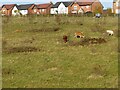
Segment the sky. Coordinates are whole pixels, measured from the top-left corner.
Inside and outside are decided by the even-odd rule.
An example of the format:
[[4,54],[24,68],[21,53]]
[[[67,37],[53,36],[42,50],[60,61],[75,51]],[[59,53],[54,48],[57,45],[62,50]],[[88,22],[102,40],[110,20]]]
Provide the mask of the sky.
[[[58,2],[59,1],[69,1],[71,0],[0,0],[0,5],[5,4],[12,4],[10,3],[14,4],[12,3],[17,4],[22,4],[33,3],[37,3],[35,4],[40,3],[49,3],[51,1],[54,3]],[[112,8],[112,4],[113,0],[98,0],[103,4],[105,10],[107,8]]]

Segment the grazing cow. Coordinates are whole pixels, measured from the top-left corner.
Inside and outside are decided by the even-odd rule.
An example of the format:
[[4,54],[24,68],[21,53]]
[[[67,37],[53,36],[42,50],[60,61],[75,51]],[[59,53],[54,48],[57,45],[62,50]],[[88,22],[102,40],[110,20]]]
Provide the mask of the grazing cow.
[[106,30],[106,31],[108,34],[113,36],[114,32],[111,30]]
[[68,40],[68,36],[64,35],[63,38],[64,42],[66,43]]
[[75,37],[78,38],[84,38],[84,34],[81,32],[75,32]]

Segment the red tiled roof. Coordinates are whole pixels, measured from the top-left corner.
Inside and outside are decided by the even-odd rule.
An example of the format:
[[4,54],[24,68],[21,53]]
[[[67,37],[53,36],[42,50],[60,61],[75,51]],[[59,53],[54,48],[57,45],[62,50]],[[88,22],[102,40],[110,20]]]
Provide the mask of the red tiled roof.
[[85,5],[90,5],[94,2],[78,2],[78,3],[80,6]]
[[95,0],[76,0],[76,2],[95,2]]
[[52,4],[49,3],[45,3],[47,4],[39,4],[38,3],[37,8],[42,9],[43,7],[43,9],[47,8]]
[[14,7],[16,5],[14,4],[6,4],[1,7],[4,7],[8,10]]

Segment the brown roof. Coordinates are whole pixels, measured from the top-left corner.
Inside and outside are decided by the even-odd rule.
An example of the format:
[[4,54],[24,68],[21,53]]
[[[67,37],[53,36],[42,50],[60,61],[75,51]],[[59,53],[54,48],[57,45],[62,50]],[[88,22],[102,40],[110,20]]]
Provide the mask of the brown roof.
[[76,2],[95,2],[95,0],[76,0]]
[[77,2],[80,6],[85,5],[90,5],[94,2]]
[[51,4],[52,3],[48,3],[44,4],[38,4],[37,7],[39,9],[44,9],[48,8]]
[[3,8],[4,7],[8,10],[14,7],[16,4],[6,4],[1,7]]
[[[95,0],[77,0],[75,1],[79,4],[77,5],[83,6],[87,5],[91,5],[95,2],[97,1]],[[100,3],[101,3],[100,1],[98,0]],[[101,4],[102,6],[103,8],[103,5]]]

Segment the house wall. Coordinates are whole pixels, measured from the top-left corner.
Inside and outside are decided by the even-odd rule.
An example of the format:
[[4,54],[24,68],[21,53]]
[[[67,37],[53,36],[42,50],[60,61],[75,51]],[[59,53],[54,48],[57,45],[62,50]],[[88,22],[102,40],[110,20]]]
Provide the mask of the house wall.
[[71,6],[69,4],[68,9],[68,14],[71,14]]
[[[71,7],[71,13],[78,13],[79,9],[80,11],[80,6],[76,3],[74,3]],[[73,8],[76,7],[76,9]]]
[[39,16],[40,13],[37,7],[35,6],[31,9],[33,10],[33,14],[38,14]]
[[51,14],[51,6],[53,5],[50,5],[50,6],[44,9],[39,9],[40,14],[46,15],[47,14]]
[[37,8],[34,8],[33,10],[33,14],[39,14],[39,13]]
[[[83,13],[87,12],[92,11],[91,6],[91,5],[80,6],[76,3],[74,3],[71,7],[71,12],[74,13]],[[74,11],[75,8],[73,7],[77,7],[76,11],[75,9]]]
[[32,5],[32,6],[28,8],[28,14],[35,14],[35,13],[33,9],[33,7],[36,5]]
[[51,9],[52,4],[50,5],[49,6],[49,7],[41,9],[38,9],[35,5],[32,9],[32,12],[33,10],[32,14],[41,14],[45,15],[46,14],[50,14],[52,12],[50,11]]
[[7,10],[4,6],[1,10],[2,15],[7,15]]
[[58,8],[51,8],[50,13],[51,14],[57,14],[56,10],[57,12],[58,10]]
[[92,12],[92,11],[91,7],[92,9],[91,5],[87,5],[85,6],[81,6],[81,7],[84,11],[85,12]]
[[28,10],[20,10],[20,13],[23,15],[27,15],[28,14]]
[[40,13],[40,14],[45,15],[43,14],[47,14],[47,9],[38,9]]
[[113,2],[113,13],[118,14],[120,14],[120,0],[115,1],[117,2]]
[[4,7],[3,7],[1,11],[2,11],[2,15],[11,16],[12,14],[12,8],[8,10]]
[[50,14],[50,9],[51,11],[52,3],[47,9],[46,14]]
[[58,6],[58,14],[68,14],[68,7],[64,7],[66,6],[62,3]]
[[[12,10],[12,15],[14,16],[19,15],[19,14],[18,10],[16,6],[14,6],[14,8]],[[15,13],[15,11],[16,11],[16,12]]]
[[93,3],[91,9],[92,7],[92,12],[95,13],[96,12],[103,13],[103,7],[101,3],[100,4],[99,0],[97,0],[97,1]]

